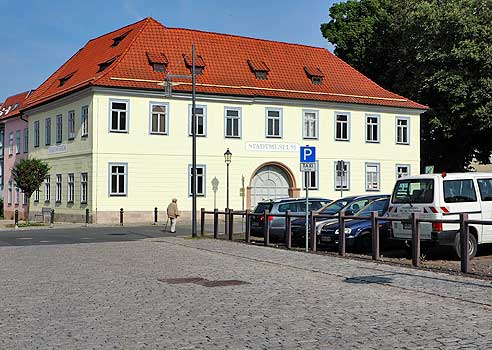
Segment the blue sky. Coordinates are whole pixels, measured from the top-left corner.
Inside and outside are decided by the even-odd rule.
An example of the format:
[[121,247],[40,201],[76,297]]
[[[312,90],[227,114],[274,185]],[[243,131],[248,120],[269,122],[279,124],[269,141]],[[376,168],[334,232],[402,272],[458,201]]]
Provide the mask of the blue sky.
[[139,0],[89,0],[81,1],[65,0],[61,1],[31,0],[24,1],[0,0],[0,102],[9,96],[38,86],[90,39],[150,16],[167,26],[189,28],[256,37],[266,39],[299,43],[332,49],[328,42],[322,37],[319,28],[320,24],[329,20],[329,7],[339,0],[215,0]]

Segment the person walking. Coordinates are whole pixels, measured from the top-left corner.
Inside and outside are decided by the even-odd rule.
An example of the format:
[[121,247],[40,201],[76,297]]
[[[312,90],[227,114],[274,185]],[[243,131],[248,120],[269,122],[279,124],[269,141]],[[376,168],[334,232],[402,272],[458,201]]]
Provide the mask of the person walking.
[[173,198],[171,203],[168,205],[167,209],[167,213],[168,217],[171,221],[171,225],[170,232],[175,234],[176,230],[176,223],[178,216],[179,218],[179,213],[177,205],[177,199]]

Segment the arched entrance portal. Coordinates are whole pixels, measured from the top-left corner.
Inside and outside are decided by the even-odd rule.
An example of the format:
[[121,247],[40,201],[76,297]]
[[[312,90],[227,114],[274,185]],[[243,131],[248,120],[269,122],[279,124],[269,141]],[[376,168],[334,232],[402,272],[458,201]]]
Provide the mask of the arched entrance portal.
[[254,207],[260,201],[269,199],[273,199],[289,197],[297,197],[299,194],[299,189],[295,187],[295,179],[289,168],[282,164],[277,162],[272,162],[264,164],[258,168],[257,168],[252,177],[248,189],[248,207]]

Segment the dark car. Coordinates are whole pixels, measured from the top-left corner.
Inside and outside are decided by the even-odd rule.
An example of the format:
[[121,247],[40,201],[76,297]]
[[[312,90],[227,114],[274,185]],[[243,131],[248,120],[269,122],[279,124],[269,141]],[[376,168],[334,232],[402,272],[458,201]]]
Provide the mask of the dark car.
[[[319,210],[317,213],[336,216],[342,209],[346,215],[353,215],[369,203],[375,200],[390,197],[387,195],[364,195],[360,196],[348,196],[332,202]],[[293,220],[291,225],[293,242],[300,244],[305,241],[306,223],[304,217],[299,219]],[[319,228],[327,224],[333,223],[338,221],[338,219],[320,219],[316,219],[316,232],[319,233]]]
[[[345,234],[347,247],[353,247],[359,250],[369,251],[371,247],[371,237],[372,229],[371,220],[353,220],[349,219],[345,221]],[[321,246],[323,245],[338,244],[339,240],[339,222],[326,224],[321,227],[318,234],[318,241]],[[372,201],[359,211],[355,216],[370,217],[372,212],[377,211],[379,216],[384,216],[387,212],[389,204],[389,196]],[[380,229],[380,239],[383,241],[388,238],[388,231],[389,223],[386,221],[377,221]]]
[[[301,214],[305,213],[306,201],[302,198],[285,198],[281,199],[264,201],[258,203],[253,212],[257,214],[263,213],[266,210],[273,214],[285,214],[289,209],[292,214]],[[269,217],[270,223],[270,236],[272,241],[284,239],[285,231],[285,218],[272,216]],[[263,237],[264,233],[264,216],[253,216],[251,219],[251,235],[257,237]],[[309,211],[313,210],[317,210],[325,206],[326,204],[331,202],[331,199],[321,198],[309,198]]]

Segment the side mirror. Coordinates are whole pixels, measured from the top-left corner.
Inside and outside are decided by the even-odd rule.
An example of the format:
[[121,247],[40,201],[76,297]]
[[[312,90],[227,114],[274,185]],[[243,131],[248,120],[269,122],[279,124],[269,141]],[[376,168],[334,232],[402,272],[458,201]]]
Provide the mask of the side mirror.
[[353,210],[348,209],[343,213],[347,216],[352,216],[354,214]]

